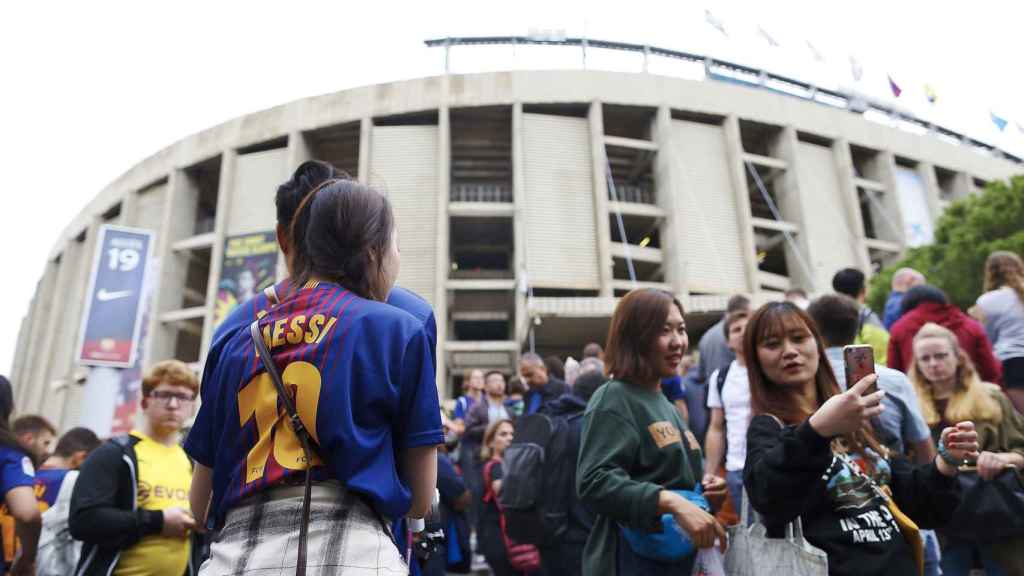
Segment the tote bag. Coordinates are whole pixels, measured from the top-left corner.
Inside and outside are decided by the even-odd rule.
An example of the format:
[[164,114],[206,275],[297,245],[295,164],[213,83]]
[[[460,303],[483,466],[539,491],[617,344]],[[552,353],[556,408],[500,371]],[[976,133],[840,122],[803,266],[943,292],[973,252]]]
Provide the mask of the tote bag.
[[759,576],[769,574],[775,574],[791,576],[828,576],[827,556],[825,552],[813,546],[804,539],[800,517],[786,527],[786,537],[781,539],[767,538],[767,528],[755,518],[752,523],[750,516],[751,512],[745,488],[742,499],[741,524],[728,528],[729,536],[729,546],[724,560],[725,573],[731,576]]

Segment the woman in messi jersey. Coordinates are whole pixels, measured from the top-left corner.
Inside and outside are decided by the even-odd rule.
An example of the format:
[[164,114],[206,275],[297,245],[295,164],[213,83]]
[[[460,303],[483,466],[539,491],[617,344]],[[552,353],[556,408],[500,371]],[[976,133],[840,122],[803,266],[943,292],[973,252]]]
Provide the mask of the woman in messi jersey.
[[[15,576],[35,574],[35,561],[41,525],[41,516],[35,496],[33,463],[10,429],[9,419],[14,407],[12,388],[8,379],[0,375],[0,493],[3,499],[3,528],[2,533],[4,557],[4,574]],[[13,519],[13,531],[6,523]]]
[[[430,339],[422,321],[385,302],[398,273],[400,259],[394,220],[389,201],[379,192],[350,180],[333,180],[312,191],[299,206],[290,231],[289,267],[294,288],[258,322],[262,336],[313,440],[312,477],[314,481],[306,567],[311,574],[404,574],[409,572],[385,527],[389,521],[404,516],[422,518],[429,508],[436,480],[436,447],[443,443]],[[202,388],[202,406],[184,448],[196,463],[191,496],[197,523],[219,532],[200,574],[294,574],[307,461],[273,385],[256,354],[249,330],[239,330],[217,342],[208,353]]]

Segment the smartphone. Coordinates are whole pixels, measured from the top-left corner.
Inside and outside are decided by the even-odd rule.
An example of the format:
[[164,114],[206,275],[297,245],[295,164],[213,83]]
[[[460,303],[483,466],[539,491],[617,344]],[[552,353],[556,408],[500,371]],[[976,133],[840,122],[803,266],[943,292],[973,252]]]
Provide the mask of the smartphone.
[[[843,348],[843,353],[845,368],[845,375],[847,388],[851,387],[868,375],[875,373],[875,366],[873,350],[871,346],[867,345],[848,345]],[[874,383],[864,394],[869,394],[874,393],[877,389],[877,383]]]

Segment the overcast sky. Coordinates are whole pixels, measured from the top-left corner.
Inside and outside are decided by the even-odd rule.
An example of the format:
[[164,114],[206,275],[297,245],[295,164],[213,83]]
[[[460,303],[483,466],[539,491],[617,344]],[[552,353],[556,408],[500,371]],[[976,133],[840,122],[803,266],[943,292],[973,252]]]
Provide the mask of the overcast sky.
[[[64,226],[107,184],[142,159],[184,137],[237,116],[296,99],[367,84],[442,73],[441,51],[423,47],[426,38],[463,35],[525,34],[531,29],[559,29],[577,35],[696,51],[761,66],[820,83],[847,86],[887,98],[889,73],[905,91],[898,103],[918,114],[1024,156],[1024,135],[1013,122],[1024,124],[1024,76],[1020,72],[1019,28],[1024,11],[1022,2],[768,2],[677,3],[632,1],[536,2],[337,2],[290,1],[60,2],[33,0],[29,2],[3,2],[0,13],[0,129],[0,178],[3,188],[0,233],[5,277],[0,311],[0,374],[10,371],[20,321],[26,313],[48,253]],[[581,67],[579,51],[461,48],[452,52],[454,71],[541,67]],[[639,56],[590,53],[589,67],[640,71]],[[850,54],[864,66],[864,77],[856,85],[850,75]],[[728,39],[705,22],[706,7],[725,25]],[[1003,134],[996,130],[988,116],[991,110],[1011,121]],[[925,102],[923,84],[931,84],[940,99],[934,107]],[[653,73],[679,73],[671,63],[652,62]],[[758,32],[759,25],[781,46],[772,48]],[[808,41],[826,58],[824,64],[813,59]]]

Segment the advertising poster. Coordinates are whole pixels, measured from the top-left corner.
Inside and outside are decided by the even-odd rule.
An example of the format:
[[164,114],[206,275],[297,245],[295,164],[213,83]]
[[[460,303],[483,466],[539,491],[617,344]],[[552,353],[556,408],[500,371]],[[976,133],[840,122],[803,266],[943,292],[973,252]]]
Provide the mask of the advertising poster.
[[214,327],[219,326],[235,307],[247,301],[275,282],[278,256],[276,238],[274,231],[268,231],[235,236],[226,238],[220,280],[218,284],[214,315]]
[[81,337],[76,356],[77,362],[84,365],[118,367],[131,367],[136,359],[142,312],[143,291],[153,237],[151,231],[104,225],[99,230],[82,324]]

